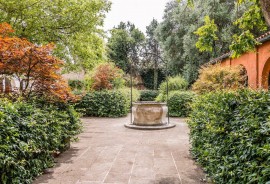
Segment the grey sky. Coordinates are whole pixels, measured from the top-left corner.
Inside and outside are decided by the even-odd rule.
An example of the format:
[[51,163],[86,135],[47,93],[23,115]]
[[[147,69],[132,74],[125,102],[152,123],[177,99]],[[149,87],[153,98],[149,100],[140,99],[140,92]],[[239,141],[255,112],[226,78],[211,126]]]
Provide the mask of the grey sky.
[[117,26],[120,22],[121,21],[125,22],[129,21],[135,24],[135,26],[139,28],[141,31],[145,32],[145,28],[149,25],[153,18],[156,18],[159,22],[162,20],[163,12],[165,8],[166,3],[170,1],[171,0],[111,0],[112,4],[111,10],[107,15],[105,21],[105,30],[107,30],[111,29],[115,26]]

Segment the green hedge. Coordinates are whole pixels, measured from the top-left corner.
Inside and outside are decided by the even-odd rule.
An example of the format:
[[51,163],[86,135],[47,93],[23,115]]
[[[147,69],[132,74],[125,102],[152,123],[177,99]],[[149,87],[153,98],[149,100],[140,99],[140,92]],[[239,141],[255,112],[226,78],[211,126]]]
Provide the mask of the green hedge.
[[219,92],[211,93],[198,97],[192,106],[193,110],[189,123],[191,131],[190,133],[192,145],[192,152],[197,160],[205,169],[214,182],[222,184],[226,183],[235,184],[262,184],[269,183],[270,179],[270,93],[262,91],[258,92],[247,90],[235,92]]
[[158,91],[156,90],[141,90],[140,93],[140,101],[155,101],[155,99],[158,95]]
[[80,132],[81,124],[77,114],[72,107],[62,104],[53,105],[47,104],[30,104],[23,102],[15,102],[13,103],[6,100],[0,100],[0,179],[0,183],[7,184],[25,184],[32,183],[33,177],[41,174],[44,169],[53,166],[54,162],[53,157],[53,153],[63,150],[71,139],[75,138],[74,136]]
[[70,80],[72,79],[68,80],[68,83],[69,87],[73,90],[82,90],[84,87],[84,81],[80,80]]
[[190,104],[192,101],[195,95],[193,92],[187,91],[173,91],[169,93],[168,104],[170,115],[170,116],[177,117],[186,117],[190,114],[191,110]]
[[[87,116],[100,117],[119,117],[126,116],[128,113],[130,109],[130,90],[128,89],[119,89],[121,90],[96,91],[90,92],[85,95],[76,106],[76,109],[81,112],[85,115]],[[139,98],[138,92],[137,90],[133,90],[133,95],[134,101]]]

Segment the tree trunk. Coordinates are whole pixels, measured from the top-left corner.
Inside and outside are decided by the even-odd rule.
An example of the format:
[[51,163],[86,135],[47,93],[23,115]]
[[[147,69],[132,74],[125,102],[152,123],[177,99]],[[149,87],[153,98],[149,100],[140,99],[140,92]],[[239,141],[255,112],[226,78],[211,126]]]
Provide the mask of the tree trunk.
[[264,16],[267,24],[268,24],[269,27],[270,25],[270,1],[268,0],[260,0],[260,3],[262,10]]

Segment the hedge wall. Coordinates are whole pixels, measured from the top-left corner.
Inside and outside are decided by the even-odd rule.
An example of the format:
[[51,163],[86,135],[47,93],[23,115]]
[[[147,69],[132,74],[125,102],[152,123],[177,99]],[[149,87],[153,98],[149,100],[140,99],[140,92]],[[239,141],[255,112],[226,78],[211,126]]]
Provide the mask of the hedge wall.
[[169,93],[168,101],[168,105],[170,114],[170,116],[175,117],[188,117],[191,111],[190,103],[192,102],[195,95],[193,92],[187,91],[173,91]]
[[72,139],[80,132],[81,124],[77,114],[72,107],[62,104],[53,105],[47,104],[28,104],[24,102],[17,102],[13,103],[5,100],[0,100],[0,179],[0,183],[7,184],[24,184],[32,183],[33,178],[41,173],[45,169],[54,165],[53,157],[53,153],[65,149],[70,139]]
[[[130,109],[130,90],[128,89],[121,89],[119,90],[112,90],[96,91],[90,92],[83,96],[79,103],[75,106],[78,111],[82,113],[86,116],[99,117],[119,117],[126,116],[128,113]],[[139,98],[139,94],[138,90],[133,89],[133,101],[135,101]]]
[[214,182],[222,184],[226,183],[235,184],[264,184],[270,182],[270,93],[261,91],[260,92],[246,90],[235,92],[219,92],[211,93],[198,97],[192,106],[193,110],[189,123],[191,131],[190,133],[192,145],[192,152],[196,159],[205,169]]

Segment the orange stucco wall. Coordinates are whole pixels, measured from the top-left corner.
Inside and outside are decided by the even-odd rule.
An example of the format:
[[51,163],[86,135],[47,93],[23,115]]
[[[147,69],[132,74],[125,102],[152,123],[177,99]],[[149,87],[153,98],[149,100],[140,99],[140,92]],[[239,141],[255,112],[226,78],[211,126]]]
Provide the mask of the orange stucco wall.
[[257,47],[255,51],[249,52],[244,54],[238,58],[233,59],[229,58],[222,60],[221,63],[222,66],[226,66],[230,65],[233,66],[238,65],[242,65],[246,68],[248,77],[248,83],[251,88],[256,89],[261,88],[268,89],[268,78],[270,70],[270,41],[268,41]]

